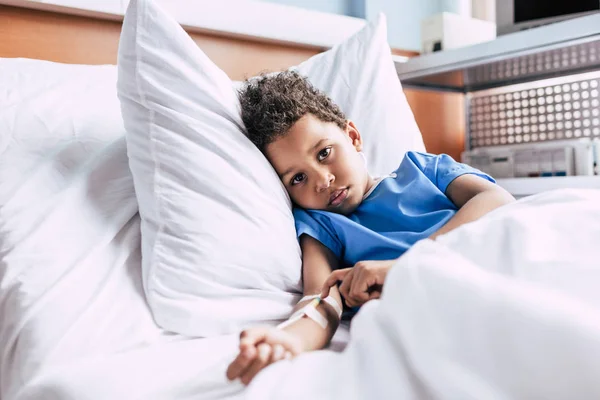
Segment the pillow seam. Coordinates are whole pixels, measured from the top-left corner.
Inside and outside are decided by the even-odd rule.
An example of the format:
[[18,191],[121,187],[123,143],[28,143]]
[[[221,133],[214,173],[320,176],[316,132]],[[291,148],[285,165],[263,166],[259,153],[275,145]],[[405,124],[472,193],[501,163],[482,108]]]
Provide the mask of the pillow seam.
[[143,4],[144,9],[138,9],[135,36],[136,60],[135,77],[137,89],[140,96],[140,100],[142,104],[149,112],[147,124],[148,124],[149,146],[148,146],[151,159],[154,165],[153,172],[152,195],[155,202],[154,207],[156,211],[157,229],[154,242],[151,247],[151,257],[149,261],[149,267],[146,286],[147,298],[149,304],[153,309],[153,302],[149,293],[153,291],[156,291],[153,284],[156,271],[156,261],[157,247],[159,247],[159,235],[163,231],[160,202],[161,196],[157,196],[157,182],[157,178],[160,174],[160,165],[157,161],[153,125],[155,112],[148,104],[147,97],[140,79],[140,66],[144,63],[142,54],[139,48],[140,38],[140,25],[145,26],[146,9],[147,3],[142,1],[137,4],[139,5]]

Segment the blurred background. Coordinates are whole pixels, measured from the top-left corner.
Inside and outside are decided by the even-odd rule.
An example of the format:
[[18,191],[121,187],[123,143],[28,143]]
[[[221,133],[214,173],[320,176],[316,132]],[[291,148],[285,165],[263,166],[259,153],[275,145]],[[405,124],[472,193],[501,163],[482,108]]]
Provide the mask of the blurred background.
[[[266,70],[275,71],[291,67],[342,42],[380,13],[387,17],[388,38],[395,67],[428,152],[448,154],[498,177],[499,182],[517,197],[561,187],[600,187],[600,0],[241,0],[155,0],[182,25],[202,50],[233,80],[240,80]],[[129,0],[0,0],[0,57],[20,57],[74,64],[115,64],[122,19]]]
[[263,0],[271,3],[284,4],[292,6],[306,8],[318,11],[343,15],[359,18],[371,19],[380,12],[385,13],[388,21],[388,39],[392,48],[416,51],[422,51],[421,32],[421,26],[424,21],[443,13],[452,13],[469,22],[470,18],[480,21],[486,21],[493,25],[495,21],[495,14],[496,0],[361,0],[329,0],[325,1],[313,0]]

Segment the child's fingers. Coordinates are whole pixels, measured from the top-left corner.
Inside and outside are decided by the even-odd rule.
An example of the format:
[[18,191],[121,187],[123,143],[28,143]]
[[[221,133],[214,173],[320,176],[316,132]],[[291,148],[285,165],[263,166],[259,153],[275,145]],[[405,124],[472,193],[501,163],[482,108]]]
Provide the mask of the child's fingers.
[[343,281],[345,277],[351,270],[351,268],[347,268],[345,269],[339,269],[332,272],[328,277],[323,285],[321,296],[323,299],[329,296],[330,288],[335,285],[339,281]]
[[331,286],[325,284],[322,289],[322,291],[320,295],[322,299],[323,299],[329,296],[329,294]]
[[379,290],[374,290],[369,293],[369,300],[378,299],[379,299],[381,295],[381,291]]
[[351,307],[353,307],[360,306],[365,303],[369,300],[369,296],[368,292],[364,291],[363,290],[354,288],[356,289],[351,289],[349,294],[346,298],[348,303],[349,300],[352,304],[347,304]]
[[237,378],[241,377],[254,360],[257,355],[257,350],[253,346],[252,348],[246,349],[240,352],[234,360],[229,366],[226,372],[226,375],[229,380],[233,380]]
[[270,357],[271,359],[272,348],[270,345],[263,343],[257,346],[257,356],[247,370],[242,374],[241,379],[242,383],[246,385],[250,383],[257,373],[261,371],[265,366],[269,365]]
[[339,287],[339,290],[343,297],[347,300],[350,298],[350,291],[352,284],[352,282],[355,276],[355,272],[354,269],[350,269],[345,275],[342,281],[342,283]]
[[241,332],[240,337],[240,348],[242,351],[247,348],[255,347],[258,343],[264,340],[268,333],[271,328],[267,327],[259,327],[257,328],[247,329]]
[[283,350],[291,352],[293,356],[294,355],[299,354],[302,350],[300,345],[298,341],[293,340],[293,336],[289,335],[284,331],[273,329],[266,334],[264,340],[260,343],[265,343],[270,345],[273,347],[277,346],[281,346],[285,349]]
[[284,359],[285,355],[285,349],[282,345],[278,344],[277,344],[272,347],[271,363],[276,362],[281,360]]
[[354,275],[349,292],[347,299],[351,299],[352,307],[361,305],[365,303],[369,300],[369,289],[373,278],[366,273],[361,269],[357,269],[357,271]]

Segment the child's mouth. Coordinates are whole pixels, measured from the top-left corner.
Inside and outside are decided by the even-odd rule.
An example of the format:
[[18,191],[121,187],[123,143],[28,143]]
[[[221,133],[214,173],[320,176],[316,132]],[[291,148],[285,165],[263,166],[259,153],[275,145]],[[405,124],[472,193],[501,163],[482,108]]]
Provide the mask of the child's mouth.
[[334,206],[334,207],[338,206],[343,202],[345,201],[348,195],[348,188],[342,188],[344,189],[339,189],[332,193],[330,197],[329,204],[330,206]]

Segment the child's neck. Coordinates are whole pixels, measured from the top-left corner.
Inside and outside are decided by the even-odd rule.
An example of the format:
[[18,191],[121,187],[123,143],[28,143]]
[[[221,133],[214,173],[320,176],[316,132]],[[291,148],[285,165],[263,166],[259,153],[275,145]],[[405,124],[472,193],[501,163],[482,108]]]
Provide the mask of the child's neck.
[[365,193],[367,193],[370,191],[377,181],[376,179],[369,175],[368,178],[367,185],[365,189]]

